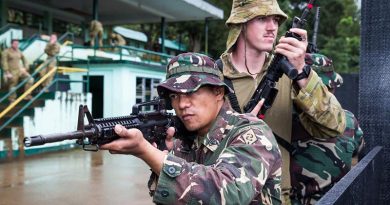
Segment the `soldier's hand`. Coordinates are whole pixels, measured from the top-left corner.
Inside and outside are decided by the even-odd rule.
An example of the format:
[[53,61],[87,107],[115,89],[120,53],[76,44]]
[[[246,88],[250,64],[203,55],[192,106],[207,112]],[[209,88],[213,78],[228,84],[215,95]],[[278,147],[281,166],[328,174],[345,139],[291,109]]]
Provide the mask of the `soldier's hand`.
[[20,70],[22,74],[26,74],[24,75],[28,74],[28,72],[26,68],[21,68]]
[[172,150],[174,145],[174,139],[173,139],[175,132],[175,128],[173,127],[169,127],[167,130],[167,136],[165,140],[165,143],[168,151]]
[[[166,138],[164,142],[165,142],[165,147],[166,149],[162,151],[166,153],[167,153],[171,150],[173,149],[174,143],[174,139],[173,139],[175,132],[175,128],[173,127],[169,127],[166,132]],[[158,148],[158,145],[154,142],[153,141],[152,145],[157,148]]]
[[120,138],[109,143],[100,146],[100,149],[104,150],[108,150],[113,154],[130,154],[138,157],[146,153],[152,145],[144,138],[142,133],[140,130],[136,129],[127,129],[121,125],[120,126],[119,124],[115,126],[115,130],[116,134],[118,134]]
[[305,59],[306,49],[308,44],[307,37],[307,31],[303,29],[295,28],[291,28],[290,31],[299,35],[302,39],[302,41],[299,41],[299,40],[292,37],[281,37],[278,44],[275,48],[275,52],[283,55],[287,57],[289,61],[298,71],[298,73],[301,73],[304,67],[305,63]]
[[262,98],[255,107],[250,113],[256,116],[257,116],[260,111],[260,110],[262,107],[264,103],[265,100],[266,99]]
[[12,79],[13,75],[9,72],[7,72],[6,71],[5,76],[7,79]]

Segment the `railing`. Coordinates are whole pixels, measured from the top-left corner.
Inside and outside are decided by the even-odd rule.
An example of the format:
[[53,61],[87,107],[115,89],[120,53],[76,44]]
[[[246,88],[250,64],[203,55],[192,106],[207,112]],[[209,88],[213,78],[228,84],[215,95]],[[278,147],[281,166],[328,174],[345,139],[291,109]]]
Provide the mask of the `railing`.
[[317,205],[328,205],[333,204],[344,205],[367,204],[386,204],[389,202],[381,202],[380,192],[382,181],[381,177],[383,172],[384,163],[383,158],[384,152],[383,147],[377,146],[372,149],[357,165],[353,168],[322,197],[317,203]]
[[140,63],[155,65],[166,65],[167,63],[173,56],[163,53],[156,52],[143,49],[130,46],[112,46],[94,47],[86,46],[72,45],[72,52],[71,56],[73,57],[77,50],[84,50],[89,49],[93,51],[92,55],[88,56],[97,61],[100,60],[105,60],[110,59],[108,60],[130,61],[134,61]]
[[16,24],[8,24],[0,28],[0,35],[12,28],[16,29],[20,29],[21,27]]
[[[87,60],[87,70],[86,68],[87,76],[87,80],[76,81],[74,80],[57,79],[55,78],[48,86],[44,88],[30,100],[16,113],[10,118],[2,125],[0,127],[0,132],[16,118],[25,110],[37,99],[44,93],[46,89],[50,88],[55,82],[58,90],[58,82],[66,82],[70,83],[71,82],[86,83],[86,87],[87,93],[89,90],[89,63]],[[46,75],[42,77],[29,89],[20,96],[12,103],[5,109],[0,113],[0,119],[4,116],[10,111],[25,97],[30,94],[35,89],[43,83],[49,76],[54,74],[57,70],[58,66],[49,71]],[[39,66],[31,76],[23,81],[13,90],[8,93],[0,99],[0,103],[1,103],[20,88],[26,84],[30,79],[35,77],[42,69],[46,68],[51,61],[46,61]],[[65,57],[57,57],[57,59],[67,58]],[[59,68],[64,68],[63,66]]]

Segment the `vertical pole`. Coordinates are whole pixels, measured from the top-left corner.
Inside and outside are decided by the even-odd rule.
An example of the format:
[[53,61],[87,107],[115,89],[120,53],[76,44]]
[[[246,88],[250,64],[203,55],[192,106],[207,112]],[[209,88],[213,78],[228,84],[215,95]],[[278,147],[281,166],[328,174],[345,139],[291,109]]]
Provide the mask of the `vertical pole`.
[[49,34],[50,35],[53,31],[53,16],[52,12],[48,11],[47,10],[44,14],[45,18],[45,20],[44,24],[47,29],[47,34]]
[[93,12],[92,10],[93,14],[92,12],[93,18],[93,20],[98,20],[98,8],[99,0],[93,0]]
[[161,19],[161,36],[160,34],[161,42],[161,53],[165,53],[165,28],[166,30],[165,25],[165,19],[163,16]]
[[7,24],[8,10],[7,1],[3,0],[1,0],[0,3],[0,28],[6,25]]
[[208,29],[209,19],[207,16],[205,19],[204,33],[205,31],[205,54],[208,55]]
[[[99,0],[93,0],[93,9],[92,14],[93,16],[93,20],[98,20],[98,8]],[[99,40],[96,36],[94,40],[95,41],[94,44],[94,48],[95,52],[96,52],[96,47],[98,46],[98,42]],[[94,55],[95,57],[96,55],[96,53]]]

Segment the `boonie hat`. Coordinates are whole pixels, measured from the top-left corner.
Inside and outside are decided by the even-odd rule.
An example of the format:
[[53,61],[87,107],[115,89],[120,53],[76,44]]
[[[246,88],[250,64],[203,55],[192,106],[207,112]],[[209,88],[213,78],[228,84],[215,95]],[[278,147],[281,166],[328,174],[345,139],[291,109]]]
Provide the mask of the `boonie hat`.
[[213,59],[205,55],[197,53],[183,53],[176,56],[171,59],[166,68],[167,75],[166,76],[166,80],[161,83],[157,86],[157,90],[160,97],[166,98],[170,92],[181,93],[189,93],[197,91],[201,86],[208,85],[225,86],[226,94],[229,92],[234,93],[232,89],[223,82],[222,78],[222,74],[215,63]]
[[282,24],[288,17],[280,8],[276,0],[233,0],[233,2],[230,16],[226,22],[226,24],[229,29],[228,39],[226,45],[228,51],[233,47],[237,40],[242,30],[242,24],[247,22],[259,16],[267,16],[276,15],[280,17],[279,24]]

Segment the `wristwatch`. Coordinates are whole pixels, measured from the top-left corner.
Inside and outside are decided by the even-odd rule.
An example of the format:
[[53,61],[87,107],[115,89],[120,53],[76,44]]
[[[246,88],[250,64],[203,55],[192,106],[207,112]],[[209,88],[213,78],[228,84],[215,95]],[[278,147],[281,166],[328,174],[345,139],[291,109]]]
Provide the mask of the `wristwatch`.
[[295,77],[294,81],[302,80],[300,79],[308,78],[311,71],[311,66],[306,64],[305,65],[302,72],[298,74],[296,78]]

